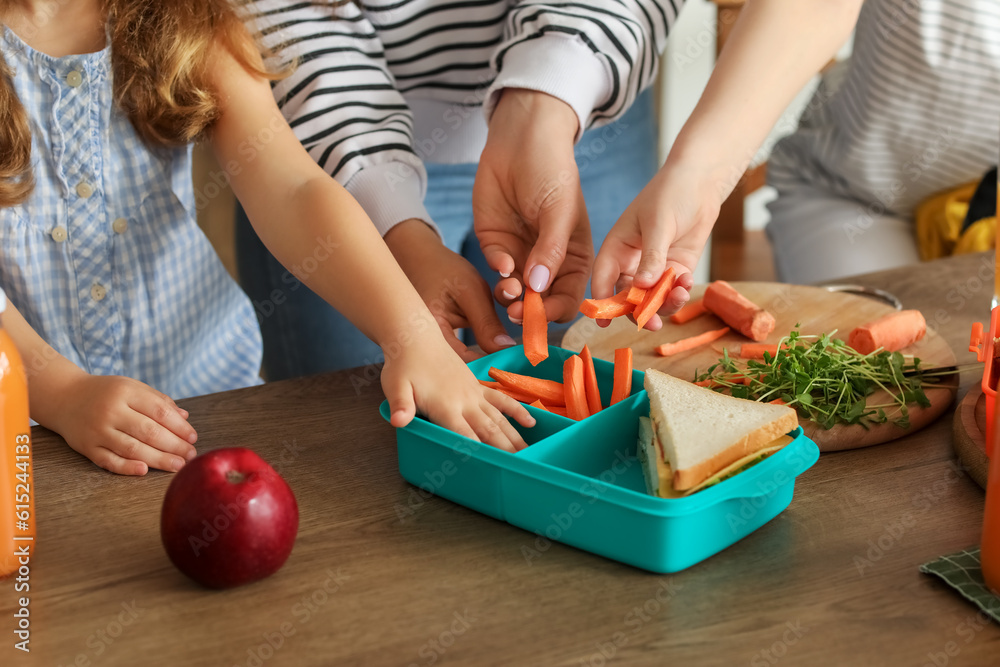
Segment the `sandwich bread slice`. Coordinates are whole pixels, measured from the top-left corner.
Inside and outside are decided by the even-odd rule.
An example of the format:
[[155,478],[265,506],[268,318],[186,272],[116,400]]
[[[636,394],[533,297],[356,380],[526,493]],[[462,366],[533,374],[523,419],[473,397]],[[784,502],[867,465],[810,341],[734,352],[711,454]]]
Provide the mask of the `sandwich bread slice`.
[[786,434],[798,427],[797,413],[787,406],[761,403],[718,393],[649,368],[645,374],[645,386],[650,400],[650,419],[640,418],[638,456],[645,474],[647,489],[650,494],[668,498],[687,495],[737,473],[790,443],[793,439]]

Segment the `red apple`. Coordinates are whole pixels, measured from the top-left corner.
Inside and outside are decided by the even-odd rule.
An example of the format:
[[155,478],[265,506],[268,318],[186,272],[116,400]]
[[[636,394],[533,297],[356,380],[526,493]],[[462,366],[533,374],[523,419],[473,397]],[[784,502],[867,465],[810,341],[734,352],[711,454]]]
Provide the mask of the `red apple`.
[[262,579],[276,572],[289,557],[297,533],[299,516],[296,500],[288,484],[272,467],[251,450],[240,447],[217,449],[198,456],[176,473],[166,492],[161,513],[161,538],[169,558],[179,570],[197,582],[212,588],[229,588]]

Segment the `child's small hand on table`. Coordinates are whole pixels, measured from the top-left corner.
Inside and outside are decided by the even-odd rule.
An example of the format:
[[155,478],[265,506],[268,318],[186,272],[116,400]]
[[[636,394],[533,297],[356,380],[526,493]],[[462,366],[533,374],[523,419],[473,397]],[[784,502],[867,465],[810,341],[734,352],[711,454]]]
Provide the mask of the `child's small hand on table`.
[[69,446],[106,470],[123,475],[143,475],[151,468],[169,471],[178,471],[197,454],[193,444],[197,439],[197,434],[187,421],[188,413],[176,405],[172,399],[139,381],[125,377],[82,375],[65,389],[57,422],[51,425],[67,442]]
[[535,420],[522,404],[500,392],[481,385],[457,355],[444,344],[437,332],[428,327],[429,336],[416,337],[395,356],[387,356],[381,379],[383,390],[389,401],[392,425],[398,428],[406,426],[418,412],[438,425],[470,438],[510,452],[519,451],[528,445],[503,415],[508,415],[525,427],[534,426]]

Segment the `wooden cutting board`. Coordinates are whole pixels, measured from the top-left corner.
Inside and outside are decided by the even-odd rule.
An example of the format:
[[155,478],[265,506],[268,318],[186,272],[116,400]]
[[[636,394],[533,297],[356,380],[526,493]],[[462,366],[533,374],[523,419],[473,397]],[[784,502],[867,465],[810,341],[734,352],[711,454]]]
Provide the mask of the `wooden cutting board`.
[[[632,347],[634,367],[640,369],[654,368],[691,381],[698,372],[703,372],[720,358],[723,348],[750,341],[733,330],[712,344],[688,352],[667,358],[656,356],[653,347],[724,326],[714,315],[707,314],[682,325],[675,325],[668,321],[659,332],[637,331],[635,324],[626,318],[618,318],[603,330],[592,320],[584,318],[573,324],[563,338],[562,347],[578,352],[586,342],[595,357],[613,361],[615,348]],[[774,315],[777,325],[766,342],[776,343],[796,327],[804,334],[832,333],[836,329],[835,337],[845,339],[853,328],[894,311],[891,306],[871,298],[814,287],[775,283],[733,282],[733,286],[748,298]],[[914,406],[910,408],[911,427],[902,429],[890,423],[872,426],[867,430],[858,425],[838,425],[826,431],[811,421],[799,420],[807,435],[815,441],[822,451],[844,450],[884,443],[920,429],[939,417],[954,401],[958,380],[956,374],[953,387],[928,389],[926,393],[932,406],[925,409]],[[919,357],[923,367],[948,366],[956,363],[955,355],[945,340],[929,327],[925,338],[901,352]],[[692,299],[700,298],[706,286],[700,285],[692,289]]]

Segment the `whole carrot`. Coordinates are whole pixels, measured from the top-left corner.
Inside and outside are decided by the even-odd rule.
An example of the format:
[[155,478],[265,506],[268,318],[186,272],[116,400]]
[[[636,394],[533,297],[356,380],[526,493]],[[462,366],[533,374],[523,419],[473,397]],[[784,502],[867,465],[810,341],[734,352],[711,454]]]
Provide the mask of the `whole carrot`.
[[709,331],[690,337],[673,342],[660,345],[655,348],[656,353],[661,356],[669,356],[707,344],[723,336],[731,330],[728,326],[720,329]]
[[910,345],[923,338],[926,332],[926,321],[919,310],[903,310],[894,312],[859,327],[850,332],[848,339],[848,345],[862,354],[868,354],[881,347],[890,352],[897,351]]
[[763,341],[773,330],[776,325],[775,318],[769,313],[752,302],[741,294],[727,282],[719,280],[713,282],[706,288],[703,299],[704,306],[731,327],[751,339],[758,342]]

